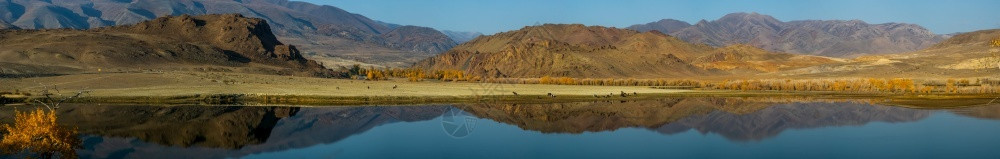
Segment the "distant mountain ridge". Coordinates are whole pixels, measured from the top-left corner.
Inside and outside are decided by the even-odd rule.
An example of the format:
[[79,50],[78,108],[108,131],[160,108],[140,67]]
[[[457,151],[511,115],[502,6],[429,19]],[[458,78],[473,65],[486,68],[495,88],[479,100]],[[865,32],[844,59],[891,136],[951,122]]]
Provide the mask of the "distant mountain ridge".
[[[249,17],[261,18],[271,23],[273,32],[280,38],[303,48],[306,53],[326,55],[317,57],[341,57],[349,59],[364,59],[366,63],[386,64],[386,56],[409,58],[413,61],[447,50],[458,44],[448,38],[438,38],[445,35],[435,29],[416,29],[409,27],[396,31],[397,27],[373,20],[358,14],[351,13],[333,6],[319,5],[304,2],[281,0],[69,0],[60,0],[55,2],[35,0],[2,0],[0,4],[0,20],[24,29],[59,28],[85,29],[108,26],[131,24],[164,16],[219,14],[237,13]],[[389,55],[366,55],[371,52],[383,52]],[[367,37],[365,38],[343,38],[345,37]]]
[[926,48],[946,38],[946,36],[935,34],[918,25],[901,23],[870,24],[859,20],[805,20],[784,22],[767,15],[755,13],[732,13],[712,21],[703,20],[693,25],[680,21],[668,19],[646,24],[633,25],[627,28],[642,31],[655,30],[666,33],[692,43],[700,43],[715,46],[723,46],[737,44],[746,44],[772,51],[836,57],[845,57],[862,54],[878,54],[908,52]]
[[2,21],[0,21],[0,29],[18,29],[18,27],[12,25]]
[[464,32],[460,31],[442,30],[442,32],[456,42],[460,44],[465,42],[470,41],[480,36],[482,36],[485,34],[478,32]]

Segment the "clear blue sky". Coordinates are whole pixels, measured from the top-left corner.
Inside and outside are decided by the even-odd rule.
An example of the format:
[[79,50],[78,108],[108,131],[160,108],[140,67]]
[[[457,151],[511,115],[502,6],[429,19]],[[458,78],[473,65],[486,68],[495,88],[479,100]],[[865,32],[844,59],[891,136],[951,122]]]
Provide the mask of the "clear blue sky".
[[782,21],[801,20],[848,20],[857,19],[872,23],[900,22],[918,24],[940,34],[1000,28],[1000,0],[793,0],[719,0],[715,1],[703,0],[300,0],[317,4],[330,5],[377,20],[398,24],[424,26],[445,30],[466,31],[475,31],[489,34],[517,29],[537,23],[575,23],[616,27],[620,28],[669,18],[695,23],[701,19],[714,20],[726,14],[736,12],[754,12],[770,15]]

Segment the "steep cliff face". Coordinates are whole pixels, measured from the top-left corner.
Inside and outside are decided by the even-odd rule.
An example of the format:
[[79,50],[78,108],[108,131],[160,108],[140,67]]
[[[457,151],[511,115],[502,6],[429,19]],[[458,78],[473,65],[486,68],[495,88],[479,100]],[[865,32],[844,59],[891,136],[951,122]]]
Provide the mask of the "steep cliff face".
[[227,15],[181,16],[163,17],[133,25],[98,28],[87,30],[56,29],[52,30],[17,30],[0,32],[0,45],[6,49],[0,51],[0,57],[7,59],[2,63],[53,68],[58,67],[72,68],[51,70],[37,69],[18,69],[18,67],[4,67],[0,69],[8,73],[40,74],[49,73],[73,73],[93,71],[97,68],[112,69],[134,69],[138,68],[161,69],[174,69],[207,66],[266,69],[271,73],[319,75],[330,72],[316,62],[304,58],[295,47],[281,43],[272,33],[267,22],[262,19],[245,17],[234,14]]

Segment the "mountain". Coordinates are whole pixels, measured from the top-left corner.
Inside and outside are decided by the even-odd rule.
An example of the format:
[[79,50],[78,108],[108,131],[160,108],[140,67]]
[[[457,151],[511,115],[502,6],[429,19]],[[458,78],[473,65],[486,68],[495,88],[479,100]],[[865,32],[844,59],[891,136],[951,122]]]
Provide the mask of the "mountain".
[[547,25],[525,27],[519,30],[500,33],[494,35],[481,37],[462,44],[444,53],[417,63],[415,67],[433,70],[462,70],[476,76],[493,77],[530,77],[553,76],[584,77],[673,77],[714,74],[709,71],[695,67],[686,61],[699,53],[714,49],[708,46],[690,44],[669,36],[653,32],[643,33],[631,30],[573,24],[545,24]]
[[658,21],[644,24],[635,24],[627,28],[630,29],[636,30],[641,32],[645,32],[655,30],[665,33],[671,33],[692,26],[692,25],[686,22],[672,19],[663,19]]
[[446,35],[438,32],[434,29],[426,27],[412,26],[407,25],[398,27],[388,32],[384,33],[381,37],[394,43],[387,44],[390,48],[395,48],[406,51],[434,53],[443,52],[455,46],[457,44]]
[[274,36],[267,22],[263,19],[246,17],[236,14],[227,15],[179,16],[163,17],[131,25],[97,28],[86,30],[58,29],[34,30],[0,30],[0,56],[5,60],[0,63],[0,71],[4,74],[57,74],[95,72],[101,69],[109,71],[131,71],[147,69],[176,70],[205,69],[226,69],[244,72],[276,74],[294,74],[328,76],[330,71],[314,61],[304,58],[295,46],[285,45]]
[[844,60],[825,57],[771,52],[748,45],[737,44],[716,49],[692,60],[695,65],[704,68],[710,68],[731,71],[768,72],[773,72],[790,68],[796,68],[835,63],[840,62]]
[[703,20],[691,26],[680,28],[683,24],[674,20],[662,20],[658,22],[628,27],[635,30],[655,30],[669,34],[689,42],[706,44],[714,46],[725,46],[735,44],[747,44],[771,51],[837,57],[845,57],[863,54],[879,54],[908,52],[926,48],[944,39],[945,35],[937,35],[918,25],[901,23],[870,24],[859,20],[808,20],[784,22],[767,15],[755,13],[732,13],[712,21]]
[[18,29],[18,27],[12,25],[4,22],[2,21],[0,21],[0,29]]
[[1000,59],[997,55],[1000,55],[1000,48],[990,46],[991,40],[1000,38],[1000,29],[992,29],[958,34],[923,50],[903,53],[861,56],[844,63],[808,67],[778,72],[779,74],[824,77],[914,77],[937,79],[952,78],[974,78],[986,75],[1000,73],[996,64]]
[[[437,39],[444,34],[432,29],[412,29],[395,31],[396,26],[381,22],[331,6],[309,4],[311,3],[282,0],[108,0],[60,0],[56,2],[33,0],[4,0],[0,5],[0,21],[4,21],[25,29],[64,28],[85,29],[108,26],[132,24],[165,16],[220,14],[229,14],[234,13],[266,20],[271,23],[273,32],[282,40],[301,47],[312,58],[327,62],[329,66],[336,66],[327,58],[347,59],[382,65],[400,65],[393,62],[412,62],[444,51],[457,44],[449,39]],[[379,52],[388,54],[367,54],[371,52]],[[403,37],[409,38],[386,38],[386,36]],[[322,32],[321,30],[334,30],[337,32]],[[369,38],[349,38],[351,37],[371,37]]]
[[460,44],[465,42],[470,41],[478,37],[483,35],[482,33],[478,32],[466,32],[458,31],[442,30],[441,32],[446,35],[454,41]]
[[631,30],[573,24],[545,24],[547,25],[525,27],[519,30],[484,36],[462,44],[444,53],[417,63],[414,67],[432,70],[461,70],[475,76],[494,77],[525,77],[560,76],[590,78],[637,77],[644,78],[661,78],[721,75],[731,73],[737,74],[771,72],[840,62],[831,58],[770,52],[746,45],[737,45],[721,48],[689,43],[657,31],[641,32]]

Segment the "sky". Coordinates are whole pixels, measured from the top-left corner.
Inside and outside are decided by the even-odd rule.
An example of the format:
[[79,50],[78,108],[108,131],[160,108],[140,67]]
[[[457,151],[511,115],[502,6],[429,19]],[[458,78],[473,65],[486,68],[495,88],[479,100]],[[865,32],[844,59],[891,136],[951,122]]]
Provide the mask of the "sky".
[[472,31],[490,34],[518,29],[538,23],[574,23],[624,28],[634,24],[642,24],[657,21],[661,19],[675,19],[694,24],[703,19],[711,21],[730,13],[739,12],[755,12],[772,16],[782,21],[801,20],[862,20],[872,24],[895,22],[918,24],[936,33],[941,34],[1000,28],[1000,0],[792,0],[589,0],[298,0],[316,4],[329,5],[376,20],[398,24],[431,27],[441,30]]

